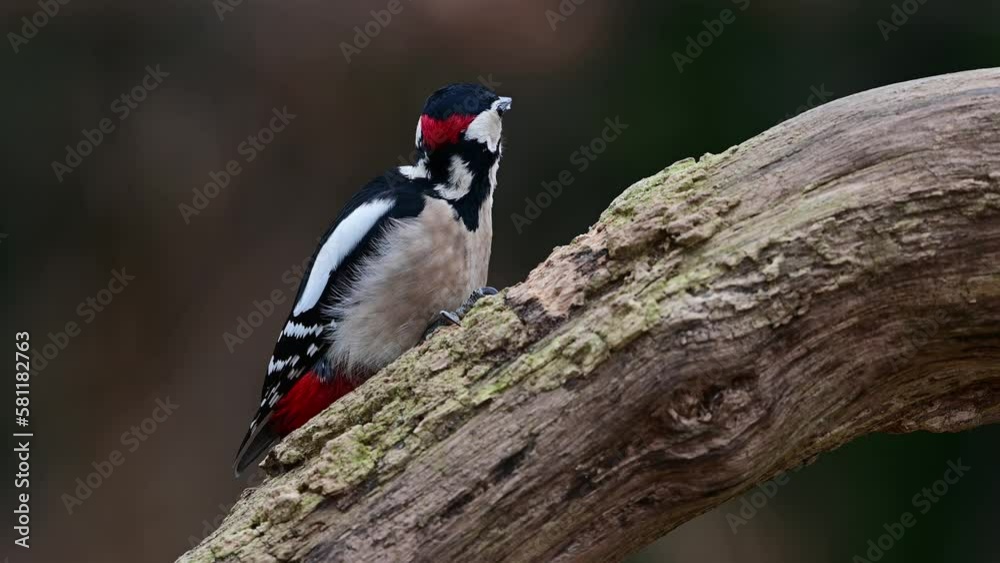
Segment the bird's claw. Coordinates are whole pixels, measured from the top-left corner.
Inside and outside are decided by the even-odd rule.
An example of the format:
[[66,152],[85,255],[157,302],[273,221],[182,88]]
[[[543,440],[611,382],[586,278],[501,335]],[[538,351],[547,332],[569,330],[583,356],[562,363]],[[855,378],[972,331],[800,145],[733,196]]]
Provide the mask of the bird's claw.
[[458,327],[461,323],[461,317],[458,313],[445,310],[439,312],[440,319],[442,322],[446,321],[451,324]]
[[428,327],[424,334],[423,339],[425,340],[442,327],[446,325],[461,326],[461,321],[479,300],[488,296],[496,295],[498,292],[495,288],[487,286],[474,291],[465,302],[456,311],[450,311],[444,310],[440,311],[438,319]]
[[[455,313],[460,321],[479,300],[488,296],[496,295],[498,292],[495,288],[487,286],[478,289],[473,292],[466,301]],[[459,324],[457,321],[453,324]]]

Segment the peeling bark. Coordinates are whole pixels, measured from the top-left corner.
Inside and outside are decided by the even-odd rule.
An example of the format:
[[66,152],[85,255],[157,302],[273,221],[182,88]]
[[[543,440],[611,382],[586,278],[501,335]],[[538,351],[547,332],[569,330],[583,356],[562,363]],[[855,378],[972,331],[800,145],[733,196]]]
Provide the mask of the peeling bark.
[[620,558],[762,481],[869,432],[958,431],[1000,420],[1000,68],[931,78],[865,92],[809,111],[719,155],[685,160],[631,187],[615,200],[590,231],[555,251],[526,281],[480,303],[458,328],[444,330],[286,439],[264,462],[272,478],[239,502],[221,527],[180,561],[606,561]]

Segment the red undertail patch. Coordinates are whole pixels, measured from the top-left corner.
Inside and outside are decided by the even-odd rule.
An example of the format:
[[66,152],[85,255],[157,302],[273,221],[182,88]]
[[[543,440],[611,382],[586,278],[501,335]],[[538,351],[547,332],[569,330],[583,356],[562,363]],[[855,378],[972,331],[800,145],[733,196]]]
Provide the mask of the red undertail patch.
[[328,406],[354,389],[355,385],[339,374],[333,376],[331,381],[323,382],[314,372],[310,371],[303,375],[289,391],[276,404],[270,422],[276,432],[283,435],[291,432],[301,426]]

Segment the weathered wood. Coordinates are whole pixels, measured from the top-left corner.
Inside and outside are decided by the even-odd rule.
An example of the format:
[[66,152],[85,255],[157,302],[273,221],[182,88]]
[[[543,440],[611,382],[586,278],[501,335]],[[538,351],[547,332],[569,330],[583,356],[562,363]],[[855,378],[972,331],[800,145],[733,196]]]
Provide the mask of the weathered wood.
[[478,305],[460,328],[443,331],[288,438],[265,462],[273,478],[238,503],[224,525],[181,561],[605,561],[617,559],[775,474],[869,432],[956,431],[1000,420],[1000,68],[943,76],[882,88],[835,101],[790,120],[720,155],[682,161],[624,191],[589,232],[554,252],[526,281]]

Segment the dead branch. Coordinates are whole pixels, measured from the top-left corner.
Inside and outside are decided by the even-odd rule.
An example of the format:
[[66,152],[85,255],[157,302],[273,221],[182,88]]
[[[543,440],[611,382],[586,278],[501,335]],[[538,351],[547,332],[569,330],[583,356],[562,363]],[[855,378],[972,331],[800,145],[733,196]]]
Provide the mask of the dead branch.
[[221,528],[180,561],[605,561],[618,559],[779,472],[870,432],[957,431],[1000,420],[1000,68],[931,78],[865,92],[807,112],[719,155],[681,161],[624,191],[589,232],[557,250],[524,281],[476,307],[462,327],[443,331],[288,438],[265,462],[273,478],[239,502]]

